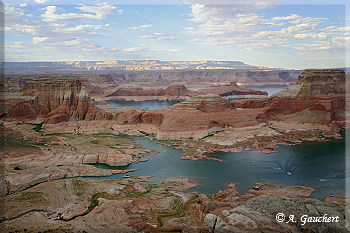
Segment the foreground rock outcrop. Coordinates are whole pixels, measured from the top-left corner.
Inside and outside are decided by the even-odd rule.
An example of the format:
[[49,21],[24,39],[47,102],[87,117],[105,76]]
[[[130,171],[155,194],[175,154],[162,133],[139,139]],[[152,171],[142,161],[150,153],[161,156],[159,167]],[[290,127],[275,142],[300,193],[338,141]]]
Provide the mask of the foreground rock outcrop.
[[[127,170],[109,170],[97,168],[90,164],[98,163],[113,166],[126,166],[133,163],[148,160],[143,157],[155,152],[152,150],[144,149],[133,139],[124,135],[110,134],[112,130],[107,128],[88,134],[84,134],[84,127],[79,125],[79,123],[73,123],[75,127],[73,133],[64,133],[57,128],[53,131],[49,132],[44,129],[37,127],[41,124],[33,125],[26,123],[16,123],[2,122],[0,129],[0,146],[1,150],[0,157],[1,170],[3,174],[3,184],[0,189],[0,197],[13,192],[19,191],[42,182],[58,179],[80,176],[109,176],[114,174],[127,172]],[[59,124],[50,124],[46,126],[54,127]],[[97,121],[83,121],[92,123]]]
[[[183,192],[186,190],[198,186],[186,178],[175,177],[167,179],[158,184],[148,184],[148,177],[131,177],[127,179],[106,180],[98,179],[73,179],[59,180],[43,183],[23,191],[5,196],[5,211],[1,218],[0,226],[3,232],[18,231],[61,231],[66,232],[72,230],[90,232],[171,232],[176,231],[192,233],[193,232],[214,233],[231,232],[344,232],[349,232],[346,228],[347,221],[344,217],[346,213],[346,204],[341,202],[322,202],[318,200],[302,198],[310,194],[310,188],[301,186],[280,187],[276,186],[275,194],[268,194],[250,193],[240,194],[237,189],[237,184],[228,184],[226,189],[211,195],[193,192]],[[322,216],[325,214],[339,217],[339,222],[329,223],[303,223],[300,218],[302,215],[315,216]],[[292,198],[283,197],[284,189],[293,190],[299,194]],[[276,213],[283,213],[287,216],[284,222],[276,222]],[[290,214],[295,216],[295,222],[286,223]],[[306,190],[306,195],[301,191]]]
[[94,104],[81,81],[78,79],[52,78],[54,79],[37,79],[30,82],[27,82],[23,89],[23,96],[28,96],[32,98],[26,101],[22,101],[16,104],[9,109],[7,115],[8,119],[21,120],[34,120],[40,118],[44,119],[45,123],[57,123],[72,120],[108,120],[112,119],[112,115],[98,108],[96,108]]

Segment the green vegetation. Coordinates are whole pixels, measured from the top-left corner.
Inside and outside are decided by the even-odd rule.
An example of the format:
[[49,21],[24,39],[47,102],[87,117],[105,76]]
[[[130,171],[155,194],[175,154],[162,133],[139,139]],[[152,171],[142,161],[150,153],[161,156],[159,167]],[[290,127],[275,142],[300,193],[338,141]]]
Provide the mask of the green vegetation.
[[40,132],[40,131],[42,128],[42,126],[44,122],[39,123],[41,124],[35,124],[35,127],[33,129],[34,131],[39,132]]
[[89,207],[88,208],[89,213],[91,211],[99,204],[98,199],[102,197],[103,198],[109,199],[111,198],[109,194],[105,192],[100,192],[102,193],[97,193],[92,196],[91,202]]
[[216,134],[208,134],[208,135],[200,139],[203,140],[214,136]]
[[34,142],[30,140],[25,139],[22,137],[18,137],[17,134],[10,134],[5,136],[3,135],[0,136],[0,144],[5,147],[14,148],[35,148],[37,144],[37,143]]
[[180,217],[182,216],[185,209],[181,199],[180,197],[172,195],[176,198],[172,204],[171,208],[173,211],[174,212],[170,212],[162,214],[157,217],[157,220],[159,224],[159,227],[162,227],[163,225],[163,220],[166,218],[173,218]]
[[193,156],[197,154],[197,148],[193,147],[187,147],[183,149],[183,153],[184,151],[183,155],[186,156]]
[[96,134],[92,134],[95,138],[89,142],[92,144],[97,145],[101,145],[109,147],[115,149],[125,149],[130,148],[130,145],[132,145],[136,142],[131,137],[124,135],[112,135],[114,134],[109,135],[103,134],[104,135]]
[[20,200],[21,199],[27,201],[34,202],[38,202],[43,199],[43,194],[42,192],[30,191],[25,191],[21,192]]
[[80,196],[82,196],[86,189],[87,185],[85,181],[77,179],[73,179],[72,182],[74,192],[75,190],[75,195],[79,197]]
[[146,132],[140,130],[139,132],[146,136],[150,136],[151,135]]

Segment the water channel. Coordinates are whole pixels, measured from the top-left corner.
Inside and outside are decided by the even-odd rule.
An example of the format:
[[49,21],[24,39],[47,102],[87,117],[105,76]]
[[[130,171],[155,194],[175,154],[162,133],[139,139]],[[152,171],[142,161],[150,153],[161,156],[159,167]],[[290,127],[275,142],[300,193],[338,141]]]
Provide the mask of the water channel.
[[[167,178],[174,177],[190,177],[192,181],[201,184],[197,188],[190,190],[210,194],[214,193],[221,189],[225,189],[225,184],[230,183],[238,183],[239,191],[242,193],[255,182],[263,182],[282,185],[304,185],[312,187],[317,190],[312,196],[316,198],[321,198],[326,195],[330,195],[335,190],[345,191],[345,176],[349,174],[345,170],[345,140],[332,140],[328,142],[320,143],[309,142],[291,146],[281,146],[275,150],[278,153],[264,154],[257,151],[250,151],[238,153],[226,153],[220,152],[212,154],[213,157],[222,159],[224,161],[201,160],[197,161],[185,160],[180,159],[182,151],[177,149],[159,144],[144,137],[134,137],[144,148],[154,149],[160,152],[151,156],[149,161],[130,165],[123,167],[111,167],[107,165],[97,164],[95,166],[107,169],[131,169],[140,168],[142,169],[128,174],[131,176],[154,176],[151,180],[157,183]],[[103,179],[115,179],[122,178],[122,174],[117,174]]]
[[[317,190],[312,197],[321,198],[326,195],[330,195],[335,190],[345,191],[345,177],[350,174],[345,170],[345,140],[333,140],[323,143],[307,142],[292,146],[281,146],[275,150],[277,153],[269,154],[264,154],[257,151],[250,151],[238,153],[228,153],[218,152],[210,156],[224,160],[223,162],[202,160],[198,161],[184,160],[180,159],[182,152],[181,150],[159,144],[144,137],[134,137],[144,148],[152,149],[160,152],[149,156],[149,161],[122,167],[111,167],[107,165],[97,164],[95,166],[107,169],[132,169],[141,168],[141,170],[134,172],[128,174],[131,176],[153,176],[152,181],[157,183],[167,178],[174,177],[189,177],[195,182],[201,184],[197,188],[190,190],[209,194],[214,193],[221,189],[224,189],[226,184],[230,182],[238,184],[239,192],[244,193],[246,189],[256,182],[264,182],[273,184],[288,185],[304,185],[312,187]],[[152,110],[168,107],[179,101],[161,101],[157,100],[143,101],[132,101],[110,100],[109,103],[111,107],[132,106],[143,107],[147,107]],[[280,87],[274,88],[263,89],[270,95],[280,90]],[[108,177],[103,177],[100,179],[113,179],[122,178],[122,173]]]

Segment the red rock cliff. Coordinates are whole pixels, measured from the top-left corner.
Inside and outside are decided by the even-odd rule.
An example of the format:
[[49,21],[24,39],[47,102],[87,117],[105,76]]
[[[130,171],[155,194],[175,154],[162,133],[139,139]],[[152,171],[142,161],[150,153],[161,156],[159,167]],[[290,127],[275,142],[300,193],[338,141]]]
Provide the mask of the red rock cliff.
[[[333,121],[345,121],[345,73],[343,70],[331,69],[316,69],[314,70],[304,70],[300,76],[297,83],[272,96],[269,101],[271,104],[270,108],[265,112],[266,118],[279,118],[279,116],[308,111],[310,113],[315,117],[319,117],[320,123],[329,123]],[[305,121],[308,121],[307,117],[305,115]]]
[[67,121],[71,119],[84,120],[95,120],[112,119],[112,115],[98,108],[96,108],[80,79],[74,79],[57,78],[53,79],[36,79],[27,83],[23,89],[23,96],[32,96],[32,100],[21,102],[11,107],[8,112],[8,118],[20,120],[33,120],[37,118],[45,118],[45,123],[57,123]]

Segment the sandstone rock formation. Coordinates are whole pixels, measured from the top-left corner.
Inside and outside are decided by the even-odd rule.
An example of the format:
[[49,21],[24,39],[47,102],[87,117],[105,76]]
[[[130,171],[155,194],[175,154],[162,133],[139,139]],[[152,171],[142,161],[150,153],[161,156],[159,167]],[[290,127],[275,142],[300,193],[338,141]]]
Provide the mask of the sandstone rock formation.
[[90,98],[82,82],[78,79],[68,79],[59,78],[55,79],[37,79],[27,83],[26,84],[23,89],[23,95],[32,97],[30,100],[17,103],[8,110],[7,117],[11,119],[20,120],[33,120],[39,118],[45,119],[45,123],[57,123],[75,119],[80,120],[107,120],[112,119],[112,115],[96,107]]
[[267,118],[272,119],[280,119],[284,118],[284,115],[297,114],[292,116],[297,121],[311,122],[329,124],[332,122],[336,122],[340,123],[345,121],[345,72],[342,70],[319,69],[321,70],[306,70],[300,75],[297,83],[274,95],[269,99],[270,107],[264,113]]

